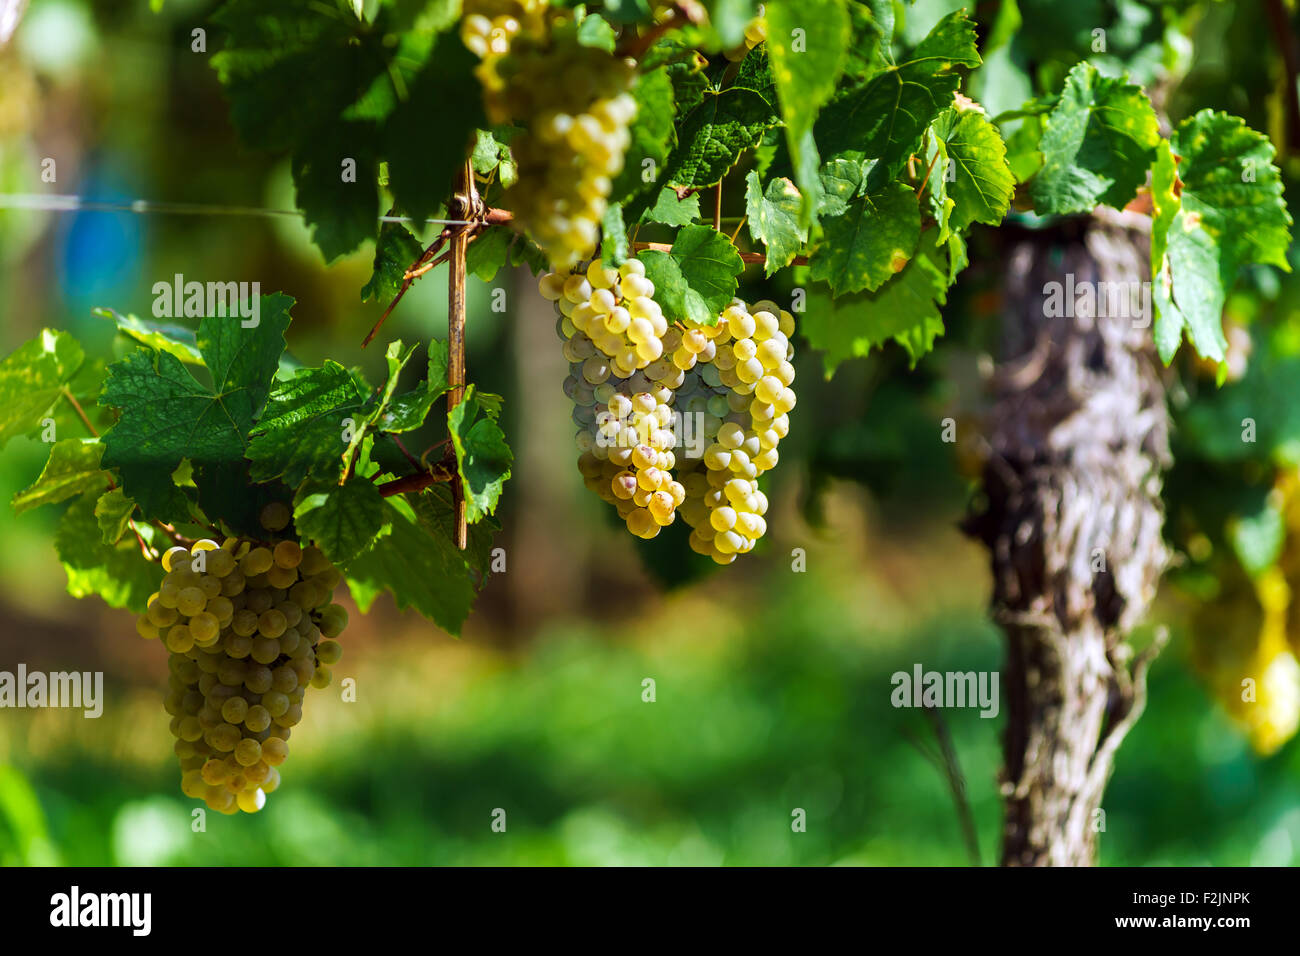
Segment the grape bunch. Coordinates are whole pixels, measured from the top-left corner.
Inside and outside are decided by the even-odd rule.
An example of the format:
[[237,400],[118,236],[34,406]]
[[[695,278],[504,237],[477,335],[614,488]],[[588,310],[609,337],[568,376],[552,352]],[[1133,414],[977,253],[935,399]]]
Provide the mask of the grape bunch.
[[752,311],[740,300],[733,301],[712,325],[686,321],[669,327],[653,297],[654,289],[640,261],[632,258],[614,271],[595,261],[584,271],[544,274],[539,283],[540,294],[557,305],[557,330],[570,371],[562,387],[574,404],[579,469],[587,488],[615,507],[633,535],[652,539],[680,513],[691,529],[691,549],[724,565],[750,550],[766,530],[767,501],[757,479],[779,463],[778,444],[789,432],[789,413],[795,404],[792,335],[794,316],[768,301],[757,303]]
[[547,0],[465,0],[460,30],[463,44],[482,61],[477,74],[486,87],[499,90],[501,86],[500,76],[496,71],[497,61],[509,53],[511,41],[521,32],[536,34],[542,33],[546,27]]
[[630,140],[629,127],[637,113],[637,103],[628,91],[635,79],[635,64],[579,42],[576,22],[570,13],[518,2],[512,12],[497,12],[510,4],[480,0],[467,4],[467,15],[461,25],[465,44],[482,58],[479,69],[487,114],[493,123],[514,123],[525,128],[510,144],[519,175],[506,200],[518,225],[532,236],[556,268],[568,269],[594,251],[614,178],[620,173]]
[[[319,549],[288,540],[265,543],[231,538],[220,545],[206,538],[189,548],[175,547],[163,554],[164,579],[136,624],[141,637],[161,639],[169,651],[169,689],[164,702],[182,772],[181,789],[187,796],[204,800],[210,809],[226,814],[258,811],[280,783],[279,765],[286,759],[292,728],[300,722],[306,687],[327,687],[343,650],[335,640],[347,626],[347,611],[330,601],[342,575]],[[275,503],[262,510],[262,525],[270,532],[283,530],[290,520],[287,507]]]

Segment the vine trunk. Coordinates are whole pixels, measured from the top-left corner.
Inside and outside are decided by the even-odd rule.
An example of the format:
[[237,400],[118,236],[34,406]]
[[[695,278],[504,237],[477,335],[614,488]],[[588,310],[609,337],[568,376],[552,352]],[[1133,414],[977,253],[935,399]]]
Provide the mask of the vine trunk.
[[[1005,803],[1002,864],[1016,866],[1094,864],[1104,823],[1101,801],[1118,746],[1144,706],[1145,670],[1161,639],[1136,656],[1128,637],[1148,608],[1168,557],[1162,541],[1161,474],[1170,462],[1164,386],[1151,340],[1150,311],[1136,317],[1118,304],[1148,279],[1149,218],[1134,214],[1114,214],[1071,223],[1057,230],[1012,233],[1004,282],[1001,354],[994,375],[989,457],[983,472],[985,506],[968,527],[991,551],[993,613],[1007,636],[1007,718],[1001,786]],[[1091,287],[1093,300],[1074,297]]]

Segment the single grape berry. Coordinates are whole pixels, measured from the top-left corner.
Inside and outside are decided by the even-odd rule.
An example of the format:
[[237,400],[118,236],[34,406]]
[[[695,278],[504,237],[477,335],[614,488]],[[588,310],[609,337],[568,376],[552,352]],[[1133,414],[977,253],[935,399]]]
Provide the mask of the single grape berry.
[[260,513],[260,522],[266,530],[274,532],[279,531],[288,526],[291,516],[289,509],[283,503],[273,502],[264,506]]

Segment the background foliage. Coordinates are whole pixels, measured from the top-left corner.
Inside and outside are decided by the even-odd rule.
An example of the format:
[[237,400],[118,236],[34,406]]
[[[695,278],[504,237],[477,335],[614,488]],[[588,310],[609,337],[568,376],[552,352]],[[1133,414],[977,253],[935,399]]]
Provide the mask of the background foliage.
[[[347,635],[362,698],[355,706],[315,692],[281,791],[263,816],[211,822],[207,836],[189,835],[160,713],[161,654],[135,637],[128,616],[66,597],[49,517],[0,510],[1,665],[108,670],[114,699],[101,721],[5,711],[0,732],[0,856],[5,862],[360,863],[491,862],[962,863],[968,860],[943,777],[912,741],[933,752],[929,725],[917,714],[888,707],[889,675],[918,661],[933,669],[997,669],[1001,646],[982,616],[987,590],[981,555],[952,529],[966,502],[957,449],[936,440],[940,417],[975,414],[979,363],[996,327],[979,198],[962,179],[932,197],[936,222],[952,199],[960,229],[975,224],[970,269],[954,289],[933,237],[904,272],[948,329],[915,371],[907,330],[850,326],[836,311],[899,287],[873,271],[876,251],[828,241],[835,256],[808,267],[846,298],[814,291],[801,322],[823,353],[800,349],[800,409],[817,408],[817,428],[797,419],[775,480],[772,542],[743,576],[703,575],[659,542],[638,549],[586,499],[573,473],[558,348],[529,281],[479,259],[475,274],[511,289],[507,314],[487,309],[488,283],[470,282],[471,377],[485,390],[510,396],[501,421],[518,454],[516,486],[500,502],[509,572],[491,579],[462,644],[381,599]],[[392,183],[403,189],[403,158],[437,156],[422,135],[469,133],[480,123],[460,109],[425,127],[382,99],[357,112],[327,80],[365,70],[420,83],[418,70],[451,68],[458,51],[350,46],[348,64],[320,63],[265,27],[299,15],[300,4],[229,4],[220,24],[255,52],[216,58],[189,52],[193,24],[206,22],[213,5],[167,1],[160,12],[73,0],[34,0],[16,47],[0,57],[0,175],[4,192],[30,192],[40,157],[60,148],[60,190],[107,199],[140,197],[307,209],[299,221],[0,212],[0,350],[6,353],[44,327],[67,329],[83,342],[92,368],[123,358],[126,344],[93,306],[148,315],[152,280],[179,272],[246,277],[296,296],[289,352],[309,368],[356,351],[392,286],[356,295],[371,278],[377,194],[341,205],[297,143],[327,144],[341,123],[385,155]],[[1230,323],[1222,333],[1195,296],[1178,312],[1208,356],[1253,342],[1248,374],[1223,386],[1188,359],[1177,366],[1178,463],[1170,479],[1170,537],[1185,559],[1157,614],[1176,635],[1154,672],[1149,710],[1123,749],[1108,797],[1102,863],[1295,863],[1300,856],[1296,744],[1262,760],[1195,677],[1206,641],[1254,643],[1261,615],[1256,583],[1289,552],[1281,476],[1299,465],[1291,408],[1297,293],[1292,277],[1252,268],[1226,303]],[[1179,134],[1217,120],[1199,111],[1223,108],[1271,136],[1293,197],[1296,155],[1287,145],[1277,67],[1259,53],[1263,4],[1020,1],[977,13],[981,59],[968,88],[993,118],[1045,96],[1007,137],[1010,170],[1027,180],[1042,142],[1089,151],[1072,126],[1069,91],[1084,84],[1131,105],[1118,71],[1151,88]],[[802,130],[747,113],[764,94],[736,83],[735,123],[760,164],[834,206],[839,180],[819,165],[870,147],[887,166],[900,163],[889,138],[838,144],[829,118],[810,161]],[[813,229],[777,179],[744,173],[725,212],[750,215],[750,237],[783,258]],[[987,863],[997,839],[995,724],[965,713],[950,717]],[[445,281],[438,272],[416,286],[387,328],[409,343],[445,327]],[[902,49],[920,45],[959,2],[873,3],[879,17],[892,13]],[[38,475],[48,447],[15,435],[0,460],[0,493],[17,494]],[[1139,116],[1106,157],[1158,169],[1160,145],[1150,120]],[[994,149],[980,120],[954,112],[934,149],[954,156]],[[682,183],[711,180],[707,159],[651,138],[635,147],[664,161]],[[1097,182],[1050,182],[1033,185],[1035,201],[1063,213],[1088,205]],[[410,182],[409,207],[436,213],[452,168]],[[661,193],[630,196],[668,224],[682,215]],[[358,359],[372,383],[386,380],[389,362],[375,347]],[[837,103],[815,76],[790,73],[800,95]],[[488,814],[500,805],[512,814],[508,841],[488,831]],[[855,200],[888,203],[839,166]],[[900,334],[900,345],[843,364],[829,382],[819,374]],[[792,575],[785,554],[808,547],[811,572]],[[809,809],[809,833],[789,834],[790,807]],[[1109,49],[1075,66],[1101,24]],[[1238,422],[1251,413],[1262,439],[1243,447]],[[855,98],[885,96],[866,69]],[[643,677],[659,681],[658,703],[640,703]],[[320,129],[297,128],[334,108],[338,120]],[[855,30],[829,15],[826,30]],[[280,17],[241,16],[254,6]]]

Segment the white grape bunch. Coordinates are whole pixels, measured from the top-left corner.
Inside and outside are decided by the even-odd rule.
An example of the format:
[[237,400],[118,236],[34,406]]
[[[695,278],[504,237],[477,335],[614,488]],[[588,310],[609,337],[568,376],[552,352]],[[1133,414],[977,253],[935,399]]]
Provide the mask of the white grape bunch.
[[630,140],[629,127],[637,113],[637,103],[628,91],[635,79],[635,64],[579,42],[576,21],[569,12],[531,3],[506,4],[476,0],[467,4],[461,35],[468,48],[481,57],[478,75],[483,86],[487,114],[493,124],[515,123],[524,129],[510,144],[519,173],[505,200],[518,227],[530,234],[556,269],[567,270],[594,251],[614,179],[620,173]]
[[691,529],[691,548],[723,565],[750,551],[766,529],[767,500],[756,479],[777,465],[779,441],[789,433],[789,411],[794,407],[793,316],[769,301],[757,303],[752,311],[738,298],[710,325],[688,322],[669,326],[653,299],[654,287],[639,260],[630,259],[615,271],[595,260],[584,271],[548,273],[539,280],[540,294],[557,305],[557,330],[570,371],[562,387],[574,404],[579,469],[587,488],[615,507],[633,534],[651,539],[679,513]]
[[[265,543],[232,538],[220,545],[209,539],[167,551],[162,558],[166,575],[136,625],[142,637],[161,639],[169,651],[169,689],[164,702],[181,768],[181,791],[221,813],[257,812],[280,783],[279,765],[287,758],[291,731],[301,720],[306,687],[327,687],[343,650],[336,640],[347,624],[347,611],[330,600],[342,576],[321,551],[287,540]],[[288,526],[288,508],[272,503],[262,511],[263,527],[277,532]]]

